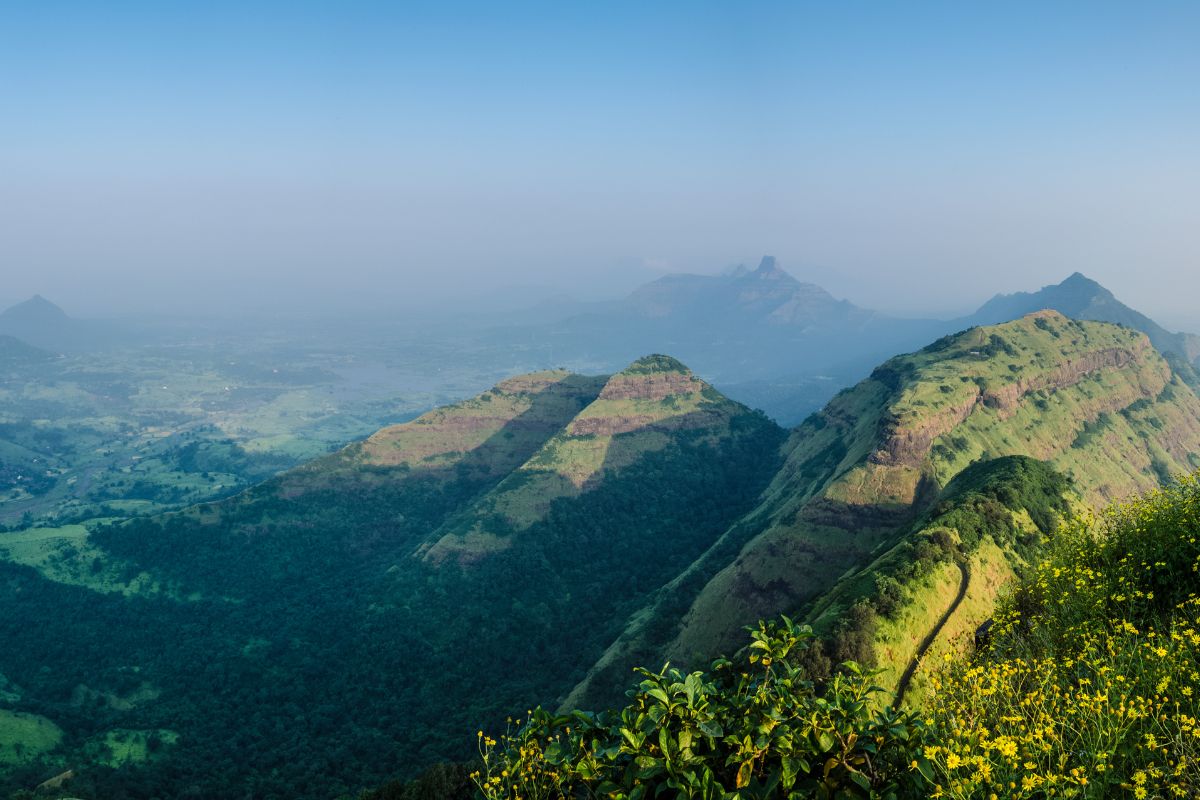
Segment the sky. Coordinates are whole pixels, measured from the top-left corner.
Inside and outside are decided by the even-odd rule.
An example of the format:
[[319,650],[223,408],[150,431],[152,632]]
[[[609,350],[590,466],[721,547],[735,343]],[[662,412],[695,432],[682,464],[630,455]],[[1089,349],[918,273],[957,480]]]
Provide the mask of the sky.
[[521,297],[561,291],[583,298],[614,295],[669,271],[713,272],[772,253],[795,275],[864,306],[906,314],[950,314],[974,307],[996,292],[1035,289],[1081,270],[1168,325],[1200,327],[1200,4],[1192,2],[766,3],[372,3],[368,2],[22,3],[0,2],[0,301],[42,293],[76,313],[281,307],[379,310],[450,306],[459,298]]

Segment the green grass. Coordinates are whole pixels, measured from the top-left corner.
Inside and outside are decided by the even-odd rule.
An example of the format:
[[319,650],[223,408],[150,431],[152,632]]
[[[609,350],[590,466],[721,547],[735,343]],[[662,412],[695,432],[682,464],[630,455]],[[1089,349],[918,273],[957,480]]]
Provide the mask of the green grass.
[[[10,562],[35,568],[43,577],[55,582],[78,586],[105,593],[117,593],[127,596],[164,594],[180,599],[170,586],[144,571],[135,571],[131,577],[127,565],[89,541],[89,528],[81,523],[59,527],[35,528],[0,534],[0,556]],[[97,519],[88,524],[101,524],[109,520]]]
[[16,765],[30,762],[52,751],[59,746],[63,737],[61,729],[50,720],[37,715],[0,709],[0,765]]

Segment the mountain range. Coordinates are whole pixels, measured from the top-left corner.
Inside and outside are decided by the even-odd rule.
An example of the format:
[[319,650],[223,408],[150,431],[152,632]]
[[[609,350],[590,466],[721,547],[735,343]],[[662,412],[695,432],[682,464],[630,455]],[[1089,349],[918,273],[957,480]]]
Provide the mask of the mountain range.
[[[790,432],[727,397],[669,355],[643,356],[609,377],[546,371],[512,378],[471,399],[427,413],[228,499],[157,517],[21,532],[0,537],[0,661],[1,717],[39,732],[41,747],[9,755],[8,784],[18,789],[71,769],[75,783],[112,797],[119,781],[133,782],[137,796],[170,795],[181,785],[213,797],[236,784],[262,796],[330,797],[471,752],[471,732],[538,703],[594,709],[620,698],[635,663],[697,665],[737,643],[743,625],[786,611],[813,623],[823,638],[812,663],[849,656],[884,669],[881,681],[899,692],[923,690],[919,659],[987,619],[1000,589],[1029,562],[1069,508],[1094,507],[1200,466],[1200,399],[1141,332],[1043,310],[1014,321],[949,335],[912,354],[893,357]],[[113,763],[116,743],[138,757]]]
[[[899,352],[914,350],[941,336],[975,326],[1007,321],[1043,309],[1054,309],[1069,317],[1118,323],[1145,332],[1160,351],[1194,365],[1200,360],[1200,336],[1171,333],[1145,316],[1120,303],[1105,287],[1077,273],[1062,282],[1034,292],[995,296],[972,315],[948,320],[900,318],[859,307],[813,284],[796,280],[771,256],[764,256],[756,269],[740,267],[721,275],[672,274],[641,286],[621,300],[539,326],[524,323],[494,332],[494,339],[522,347],[531,340],[560,363],[576,362],[608,369],[650,350],[673,353],[727,394],[764,411],[784,424],[795,424],[824,405],[837,392],[860,381],[880,362]],[[546,314],[541,309],[528,318]]]

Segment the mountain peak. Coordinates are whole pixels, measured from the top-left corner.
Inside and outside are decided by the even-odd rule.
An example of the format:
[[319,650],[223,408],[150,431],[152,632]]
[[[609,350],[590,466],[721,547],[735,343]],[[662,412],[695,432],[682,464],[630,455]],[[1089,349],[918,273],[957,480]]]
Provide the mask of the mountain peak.
[[671,356],[662,354],[651,354],[638,359],[621,371],[620,375],[640,375],[658,373],[680,373],[686,375],[691,375],[691,370],[680,361]]
[[777,260],[774,256],[768,255],[764,255],[761,260],[759,266],[752,272],[748,274],[752,277],[759,279],[772,279],[776,280],[785,279],[793,279],[788,273],[778,266]]
[[1092,294],[1111,295],[1111,292],[1096,281],[1086,276],[1080,272],[1076,271],[1059,284],[1057,288],[1069,290],[1075,292],[1088,292]]
[[776,258],[770,255],[764,255],[761,260],[756,272],[762,273],[779,271]]
[[25,321],[34,321],[65,320],[69,317],[60,307],[38,294],[29,299],[13,306],[0,313],[0,317]]
[[700,380],[681,362],[669,355],[653,354],[639,359],[625,369],[611,377],[600,394],[600,400],[629,400],[657,402],[672,396],[697,395],[706,388],[707,384]]

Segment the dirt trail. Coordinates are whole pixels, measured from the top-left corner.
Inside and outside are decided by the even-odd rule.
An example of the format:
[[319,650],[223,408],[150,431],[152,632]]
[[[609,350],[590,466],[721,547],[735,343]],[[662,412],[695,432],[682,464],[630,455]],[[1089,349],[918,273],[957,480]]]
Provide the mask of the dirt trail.
[[916,653],[901,677],[897,689],[893,707],[899,708],[902,702],[916,671],[929,649],[964,599],[969,586],[970,573],[965,560],[955,560],[961,574],[960,585],[956,596],[951,604],[921,643]]

